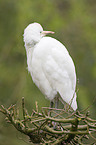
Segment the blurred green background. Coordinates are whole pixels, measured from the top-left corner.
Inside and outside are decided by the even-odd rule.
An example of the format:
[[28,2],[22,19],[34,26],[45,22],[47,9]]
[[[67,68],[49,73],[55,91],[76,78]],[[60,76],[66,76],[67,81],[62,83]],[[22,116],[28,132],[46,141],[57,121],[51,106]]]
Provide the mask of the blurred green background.
[[[44,30],[51,30],[55,32],[55,34],[51,36],[57,39],[63,43],[67,48],[74,61],[76,67],[77,77],[77,88],[79,89],[77,101],[78,101],[78,106],[79,110],[85,109],[87,106],[92,104],[93,99],[96,95],[96,0],[0,0],[0,103],[7,107],[11,104],[21,104],[21,98],[25,97],[26,102],[26,106],[30,112],[35,106],[35,101],[38,101],[39,107],[44,106],[49,106],[49,101],[45,99],[41,93],[33,83],[30,75],[27,70],[26,58],[26,54],[24,46],[23,37],[23,33],[26,26],[30,23],[35,22],[39,22],[44,28]],[[25,137],[23,136],[14,129],[14,127],[8,124],[4,120],[4,115],[0,114],[0,145],[27,145]],[[96,100],[94,105],[89,109],[92,117],[96,119]]]

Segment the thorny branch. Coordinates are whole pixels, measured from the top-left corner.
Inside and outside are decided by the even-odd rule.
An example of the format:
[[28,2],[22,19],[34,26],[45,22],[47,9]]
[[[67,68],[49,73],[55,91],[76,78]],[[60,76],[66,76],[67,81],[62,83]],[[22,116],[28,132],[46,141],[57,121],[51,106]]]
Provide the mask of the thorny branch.
[[96,139],[93,135],[95,132],[96,134],[96,120],[89,118],[89,116],[88,112],[85,114],[81,114],[78,110],[77,112],[73,112],[69,110],[67,111],[64,109],[59,109],[44,107],[42,107],[42,113],[39,113],[37,102],[36,103],[36,110],[37,111],[33,110],[31,115],[29,115],[27,110],[25,107],[24,97],[23,99],[22,97],[22,113],[23,119],[20,119],[19,110],[18,106],[16,109],[16,105],[11,105],[8,109],[6,108],[2,105],[1,106],[0,112],[1,112],[6,116],[7,120],[7,122],[10,122],[17,130],[26,135],[29,136],[30,140],[32,143],[45,144],[54,144],[52,145],[69,143],[72,144],[78,144],[78,143],[82,145],[83,144],[83,140],[85,137],[87,141],[91,135],[91,137],[95,143]]

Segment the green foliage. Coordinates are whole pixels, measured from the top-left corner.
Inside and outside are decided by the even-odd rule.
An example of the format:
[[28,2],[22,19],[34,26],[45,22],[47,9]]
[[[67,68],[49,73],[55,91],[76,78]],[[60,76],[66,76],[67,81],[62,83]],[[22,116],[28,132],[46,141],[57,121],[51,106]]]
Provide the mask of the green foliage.
[[[30,23],[35,22],[39,22],[43,26],[45,30],[50,30],[55,31],[54,37],[63,43],[67,48],[74,61],[76,66],[77,78],[79,79],[79,83],[77,83],[77,88],[79,88],[78,97],[78,103],[79,109],[83,109],[92,104],[92,100],[96,94],[96,39],[96,1],[94,0],[46,0],[0,0],[0,104],[4,104],[8,106],[12,103],[20,102],[22,96],[24,96],[29,106],[28,110],[32,110],[29,108],[34,108],[35,101],[39,102],[40,106],[49,106],[49,101],[45,99],[45,98],[33,83],[30,75],[27,70],[26,57],[24,45],[23,40],[23,32],[26,26]],[[0,131],[3,130],[0,134],[0,144],[3,145],[17,145],[21,144],[26,145],[24,142],[16,139],[14,128],[6,126],[5,128],[6,124],[2,123],[2,117],[0,117],[0,123],[2,127],[0,127]],[[96,112],[95,108],[96,102],[89,110],[93,113],[93,117],[96,118]]]

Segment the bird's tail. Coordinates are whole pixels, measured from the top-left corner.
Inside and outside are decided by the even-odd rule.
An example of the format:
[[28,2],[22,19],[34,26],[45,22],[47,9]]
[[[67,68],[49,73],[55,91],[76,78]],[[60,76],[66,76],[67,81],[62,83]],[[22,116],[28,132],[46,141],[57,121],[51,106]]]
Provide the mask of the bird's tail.
[[71,107],[72,107],[75,112],[77,108],[76,96],[77,98],[76,93],[74,93],[74,97],[72,99]]

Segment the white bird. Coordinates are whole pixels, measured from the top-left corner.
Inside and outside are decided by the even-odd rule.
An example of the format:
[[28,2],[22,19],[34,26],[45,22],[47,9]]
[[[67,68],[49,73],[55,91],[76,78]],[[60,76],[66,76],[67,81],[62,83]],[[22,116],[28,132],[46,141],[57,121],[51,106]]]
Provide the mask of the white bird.
[[27,56],[27,60],[28,70],[30,73],[32,77],[33,81],[36,85],[46,97],[52,101],[57,95],[59,93],[61,97],[66,103],[70,104],[74,111],[75,110],[77,109],[76,95],[75,91],[76,83],[76,78],[75,67],[73,61],[64,45],[57,40],[51,37],[43,37],[49,33],[55,33],[51,31],[43,31],[43,30],[42,26],[38,23],[32,23],[31,25],[30,23],[24,31],[24,39]]

